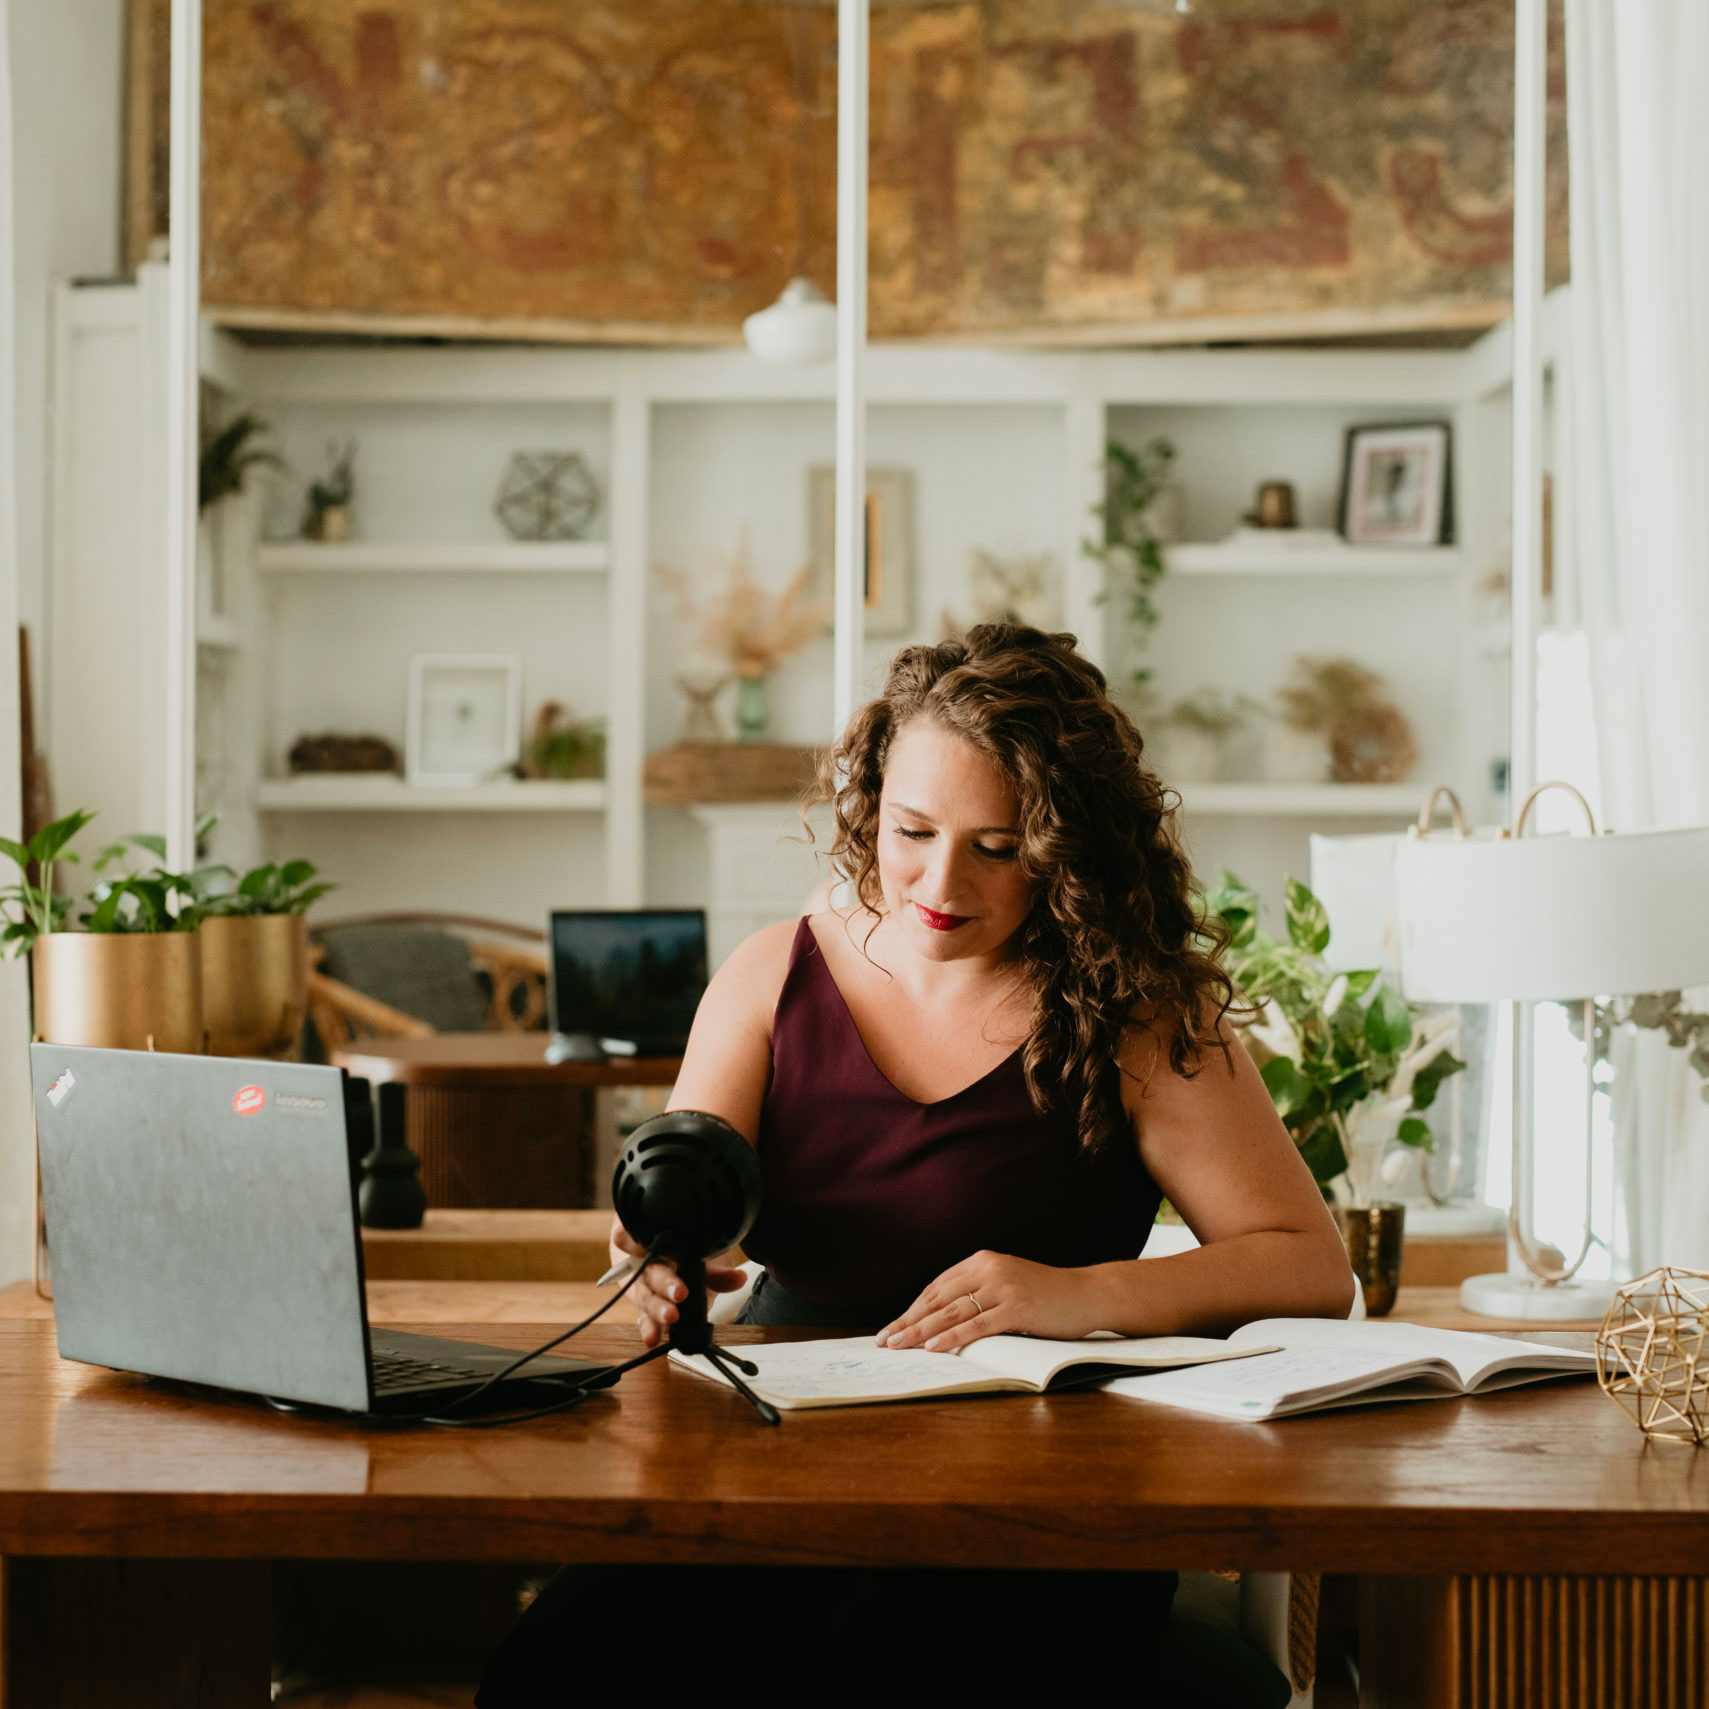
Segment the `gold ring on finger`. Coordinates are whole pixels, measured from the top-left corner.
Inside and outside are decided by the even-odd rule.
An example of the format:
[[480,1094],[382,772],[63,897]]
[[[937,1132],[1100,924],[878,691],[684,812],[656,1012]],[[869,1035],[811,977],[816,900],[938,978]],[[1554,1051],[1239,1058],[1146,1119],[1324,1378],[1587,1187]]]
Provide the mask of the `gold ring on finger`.
[[976,1295],[969,1291],[967,1296],[973,1304],[975,1308],[976,1315],[983,1315],[984,1309]]

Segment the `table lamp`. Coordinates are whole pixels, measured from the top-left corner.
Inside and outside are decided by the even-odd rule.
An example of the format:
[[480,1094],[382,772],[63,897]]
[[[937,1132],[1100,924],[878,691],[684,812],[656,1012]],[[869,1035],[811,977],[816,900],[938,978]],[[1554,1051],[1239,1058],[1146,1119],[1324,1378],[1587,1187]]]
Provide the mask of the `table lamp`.
[[[1698,896],[1709,865],[1709,827],[1599,834],[1584,796],[1565,783],[1543,783],[1526,795],[1511,832],[1446,839],[1411,834],[1396,853],[1395,880],[1402,990],[1413,1002],[1514,1003],[1512,1193],[1508,1224],[1510,1272],[1474,1277],[1462,1284],[1462,1305],[1480,1315],[1551,1322],[1602,1315],[1614,1287],[1576,1279],[1590,1248],[1590,1153],[1596,997],[1674,990],[1709,981],[1709,908],[1680,906],[1680,899]],[[1533,1190],[1529,1003],[1566,1000],[1584,1002],[1586,1054],[1586,1188],[1584,1236],[1576,1257],[1556,1265],[1539,1250],[1531,1227]],[[1525,837],[1526,825],[1539,794],[1565,789],[1583,808],[1589,835]]]
[[[1402,832],[1352,835],[1310,835],[1310,887],[1327,912],[1333,931],[1322,956],[1329,967],[1341,971],[1375,968],[1399,985],[1399,953],[1394,870],[1396,854],[1407,837]],[[1497,1232],[1506,1226],[1504,1212],[1479,1200],[1460,1185],[1466,1170],[1464,1106],[1467,1086],[1483,1067],[1481,1015],[1466,1027],[1463,1011],[1454,1006],[1455,1028],[1443,1044],[1474,1066],[1452,1077],[1446,1088],[1447,1157],[1423,1153],[1416,1159],[1424,1199],[1407,1201],[1407,1229],[1439,1235],[1474,1236]],[[1460,807],[1451,790],[1439,789],[1435,795],[1448,799],[1457,833],[1465,834]]]

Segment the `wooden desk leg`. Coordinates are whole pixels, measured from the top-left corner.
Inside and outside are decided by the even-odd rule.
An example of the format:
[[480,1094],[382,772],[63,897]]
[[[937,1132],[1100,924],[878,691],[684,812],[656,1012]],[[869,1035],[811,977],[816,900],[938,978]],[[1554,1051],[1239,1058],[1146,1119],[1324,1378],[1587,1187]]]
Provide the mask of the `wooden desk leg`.
[[1553,1705],[1595,1704],[1596,1709],[1698,1709],[1709,1700],[1709,1578],[1569,1575],[1467,1575],[1451,1577],[1367,1577],[1360,1582],[1360,1709],[1547,1709]]
[[9,1709],[261,1709],[271,1701],[270,1567],[267,1562],[10,1557],[0,1561],[0,1706]]

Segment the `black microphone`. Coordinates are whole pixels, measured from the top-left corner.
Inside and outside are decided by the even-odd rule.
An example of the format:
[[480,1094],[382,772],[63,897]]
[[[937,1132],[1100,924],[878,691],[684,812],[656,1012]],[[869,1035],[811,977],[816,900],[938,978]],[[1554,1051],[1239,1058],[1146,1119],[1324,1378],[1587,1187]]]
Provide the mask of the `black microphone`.
[[771,1425],[781,1422],[777,1410],[755,1395],[737,1372],[755,1377],[758,1367],[715,1344],[706,1311],[705,1260],[738,1244],[752,1228],[761,1205],[761,1172],[752,1148],[733,1125],[708,1112],[677,1109],[637,1126],[618,1156],[612,1183],[612,1203],[625,1230],[654,1258],[671,1258],[687,1291],[664,1343],[630,1364],[641,1364],[671,1349],[706,1357]]
[[748,1234],[759,1212],[762,1188],[760,1170],[752,1148],[734,1126],[707,1111],[677,1110],[652,1118],[635,1129],[619,1155],[613,1175],[612,1202],[625,1229],[644,1248],[682,1263],[704,1261],[738,1244]]

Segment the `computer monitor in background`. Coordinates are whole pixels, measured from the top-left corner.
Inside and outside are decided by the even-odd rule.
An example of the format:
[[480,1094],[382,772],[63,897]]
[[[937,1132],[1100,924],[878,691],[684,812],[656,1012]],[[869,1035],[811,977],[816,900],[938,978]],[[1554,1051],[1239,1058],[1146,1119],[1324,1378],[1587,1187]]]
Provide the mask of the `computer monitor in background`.
[[658,909],[635,911],[555,910],[550,917],[553,1060],[609,1055],[673,1056],[682,1054],[707,977],[706,923],[703,909]]

